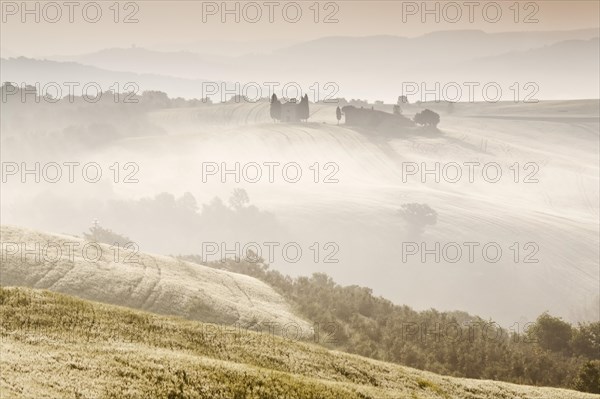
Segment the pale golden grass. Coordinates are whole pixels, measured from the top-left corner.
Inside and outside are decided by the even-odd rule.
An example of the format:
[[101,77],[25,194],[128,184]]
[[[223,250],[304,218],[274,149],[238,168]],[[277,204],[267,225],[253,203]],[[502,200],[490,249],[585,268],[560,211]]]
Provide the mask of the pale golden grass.
[[452,378],[325,349],[316,345],[294,341],[263,333],[232,334],[227,328],[87,301],[51,292],[19,288],[1,288],[0,293],[0,306],[2,346],[0,388],[2,398],[280,398],[431,398],[482,399],[493,398],[516,399],[583,399],[600,397],[568,390],[522,386],[506,383]]
[[[2,245],[0,272],[0,284],[4,286],[23,286],[46,289],[97,301],[164,314],[180,316],[189,319],[225,324],[237,324],[244,327],[254,326],[257,322],[264,327],[270,323],[277,326],[280,332],[288,323],[297,326],[305,337],[312,333],[310,324],[295,314],[283,297],[266,284],[254,278],[164,256],[133,252],[125,248],[101,244],[91,244],[78,237],[46,233],[13,226],[0,226]],[[41,254],[37,260],[31,253],[25,256],[26,250],[33,250],[37,244],[39,249],[34,252]],[[101,257],[96,261],[96,245],[101,249]],[[68,250],[69,246],[75,248],[70,256]]]

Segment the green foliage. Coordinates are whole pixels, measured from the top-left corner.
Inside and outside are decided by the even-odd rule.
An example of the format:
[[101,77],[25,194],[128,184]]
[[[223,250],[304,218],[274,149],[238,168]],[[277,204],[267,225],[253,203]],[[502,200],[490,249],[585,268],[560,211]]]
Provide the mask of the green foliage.
[[428,109],[426,109],[421,112],[417,113],[414,117],[414,123],[425,126],[431,126],[435,127],[439,124],[440,120],[440,115]]
[[270,111],[270,115],[272,119],[276,120],[280,120],[281,118],[281,103],[278,99],[275,93],[274,95],[274,92],[271,98]]
[[247,193],[245,189],[236,188],[233,192],[231,198],[230,196],[229,203],[230,205],[233,209],[238,210],[248,205],[250,201]]
[[[401,364],[438,373],[462,377],[499,380],[523,384],[565,387],[573,386],[574,378],[585,362],[598,356],[598,323],[573,327],[561,320],[546,314],[542,315],[526,334],[510,333],[493,322],[460,312],[439,312],[435,310],[417,312],[407,306],[400,306],[380,297],[375,297],[370,289],[357,286],[339,286],[326,274],[315,274],[310,277],[291,278],[269,268],[262,260],[254,263],[230,260],[224,263],[213,263],[209,266],[249,275],[262,280],[273,287],[295,306],[300,314],[320,327],[319,343],[328,347],[377,359]],[[201,257],[189,256],[184,259],[201,263]],[[572,341],[573,353],[568,349]]]
[[581,368],[573,384],[574,388],[580,391],[592,393],[600,394],[600,361],[587,361]]
[[110,245],[114,245],[125,246],[133,241],[127,237],[114,232],[112,230],[104,228],[96,224],[89,229],[89,233],[83,233],[84,238],[89,241],[94,242],[102,243]]
[[300,119],[306,120],[308,119],[310,115],[309,106],[309,99],[307,94],[305,94],[301,99],[300,104],[299,102],[300,110]]
[[573,332],[571,340],[571,349],[575,355],[584,356],[593,359],[600,360],[600,322],[593,322],[595,323],[581,324],[577,328],[573,329]]
[[569,352],[569,343],[572,337],[572,326],[561,319],[545,313],[538,317],[535,324],[528,330],[528,334],[533,340],[537,342],[540,347],[555,352]]

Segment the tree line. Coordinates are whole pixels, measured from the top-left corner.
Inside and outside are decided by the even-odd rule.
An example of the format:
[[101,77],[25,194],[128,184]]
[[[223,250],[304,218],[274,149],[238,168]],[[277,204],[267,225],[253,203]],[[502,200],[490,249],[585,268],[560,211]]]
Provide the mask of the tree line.
[[[290,277],[271,269],[263,262],[250,263],[242,260],[209,263],[209,266],[255,277],[269,284],[293,304],[302,316],[319,325],[337,325],[327,346],[331,348],[447,375],[459,377],[497,380],[530,385],[562,387],[600,394],[600,322],[579,324],[575,326],[547,313],[541,315],[523,331],[509,331],[492,322],[463,312],[440,312],[433,309],[419,312],[405,305],[397,305],[384,298],[374,296],[371,289],[358,286],[340,286],[325,274],[317,273],[309,277]],[[488,331],[473,329],[477,326],[495,326]],[[199,257],[191,255],[183,258],[200,263]]]

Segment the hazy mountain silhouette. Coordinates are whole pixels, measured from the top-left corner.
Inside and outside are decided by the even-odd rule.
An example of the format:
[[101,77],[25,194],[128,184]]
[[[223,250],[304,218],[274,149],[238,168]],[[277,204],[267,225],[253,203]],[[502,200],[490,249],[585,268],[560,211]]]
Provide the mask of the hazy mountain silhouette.
[[182,78],[194,79],[207,76],[214,78],[218,70],[211,68],[211,64],[226,64],[227,57],[220,57],[208,54],[193,53],[188,51],[159,51],[136,47],[128,48],[111,48],[88,54],[75,56],[56,56],[48,58],[60,61],[72,61],[109,70],[122,71],[136,71],[140,73],[147,73],[176,76]]
[[188,51],[157,51],[139,48],[108,49],[88,54],[69,56],[52,56],[47,58],[56,60],[75,61],[108,69],[121,70],[134,70],[142,72],[166,74],[182,77],[207,77],[206,73],[216,66],[244,65],[251,70],[258,67],[268,68],[272,59],[277,59],[277,66],[283,65],[297,67],[305,64],[314,65],[315,58],[336,56],[337,62],[330,63],[332,67],[351,60],[363,63],[377,63],[380,59],[384,68],[388,63],[404,68],[433,61],[448,63],[502,54],[513,51],[523,51],[552,44],[566,40],[585,40],[599,36],[598,29],[584,29],[572,31],[487,33],[477,30],[440,31],[413,38],[393,36],[339,37],[326,37],[301,43],[271,51],[272,45],[258,51],[255,46],[244,55],[238,56],[239,51],[231,51],[229,56],[216,56],[213,52],[216,45],[196,46],[192,45]]
[[292,41],[276,39],[272,40],[236,41],[228,40],[222,40],[209,39],[185,43],[173,43],[156,45],[151,47],[151,50],[173,52],[173,51],[194,52],[204,54],[210,54],[216,56],[238,56],[255,53],[262,53],[269,52],[292,45]]
[[[297,44],[269,52],[248,54],[241,56],[215,56],[206,52],[198,53],[186,51],[164,52],[138,48],[109,49],[79,56],[55,56],[50,59],[75,61],[88,65],[110,70],[175,76],[181,78],[241,82],[296,82],[307,87],[316,82],[337,82],[340,96],[377,96],[390,99],[397,97],[402,82],[470,81],[476,78],[507,83],[507,89],[514,81],[525,82],[539,80],[541,98],[565,98],[565,87],[556,83],[565,82],[572,87],[567,98],[590,98],[590,86],[598,79],[598,42],[590,39],[599,37],[597,28],[568,31],[487,33],[477,30],[442,31],[411,38],[392,36],[343,37],[327,37]],[[181,86],[170,86],[172,95],[181,95]],[[552,69],[551,77],[546,82],[540,72]],[[368,78],[356,80],[357,74]],[[336,62],[319,62],[334,58]],[[575,73],[578,80],[571,81]]]

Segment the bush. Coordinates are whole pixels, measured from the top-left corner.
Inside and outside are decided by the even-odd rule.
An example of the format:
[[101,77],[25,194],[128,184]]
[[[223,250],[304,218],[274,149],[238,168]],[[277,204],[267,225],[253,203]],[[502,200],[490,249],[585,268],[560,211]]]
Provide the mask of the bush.
[[600,361],[589,361],[582,366],[578,375],[575,380],[574,387],[577,390],[585,392],[600,394]]
[[534,342],[535,340],[540,347],[555,352],[562,352],[566,353],[570,352],[570,343],[572,335],[572,326],[568,323],[559,318],[550,316],[547,312],[538,317],[535,324],[529,329],[528,333]]
[[110,245],[114,245],[116,244],[123,247],[133,241],[127,237],[114,232],[112,230],[103,228],[98,225],[94,225],[89,229],[89,233],[83,233],[84,238],[89,241],[94,242],[102,243]]
[[426,109],[421,112],[416,114],[414,118],[414,122],[419,125],[426,126],[430,126],[437,127],[440,121],[440,115],[428,109]]
[[409,233],[418,235],[422,233],[427,225],[435,225],[437,221],[437,212],[428,205],[427,204],[409,203],[407,204],[402,204],[398,214],[409,224]]

